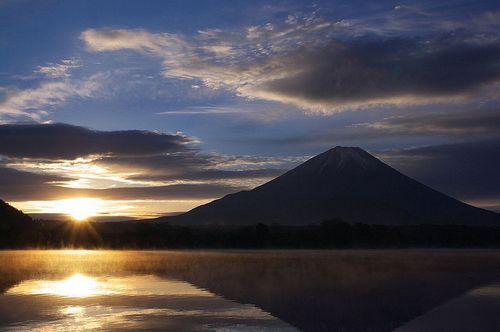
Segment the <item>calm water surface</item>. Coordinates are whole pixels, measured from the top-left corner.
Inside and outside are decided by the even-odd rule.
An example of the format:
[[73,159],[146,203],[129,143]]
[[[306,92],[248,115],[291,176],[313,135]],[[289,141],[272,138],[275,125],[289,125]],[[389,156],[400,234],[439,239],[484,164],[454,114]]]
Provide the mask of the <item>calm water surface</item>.
[[[407,250],[368,251],[6,251],[0,252],[0,330],[7,331],[260,331],[391,331],[397,328],[406,331],[422,329],[435,324],[435,317],[455,316],[457,306],[467,313],[467,306],[478,307],[476,295],[471,301],[471,295],[487,293],[496,310],[500,308],[500,287],[495,286],[500,280],[500,251]],[[483,330],[494,330],[495,326],[483,326]]]

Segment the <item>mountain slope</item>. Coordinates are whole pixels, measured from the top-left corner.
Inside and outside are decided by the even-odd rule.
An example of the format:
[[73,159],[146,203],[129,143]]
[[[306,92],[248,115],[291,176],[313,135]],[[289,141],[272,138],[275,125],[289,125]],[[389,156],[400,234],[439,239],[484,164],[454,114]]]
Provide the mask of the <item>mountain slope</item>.
[[349,222],[377,223],[382,224],[418,224],[422,223],[441,224],[489,224],[500,222],[498,214],[471,206],[436,191],[400,173],[358,147],[336,147],[309,160],[279,177],[252,190],[231,194],[178,216],[160,218],[160,221],[187,224],[251,224],[256,223],[302,225],[337,217]]
[[9,224],[27,222],[31,221],[31,218],[25,214],[21,211],[13,207],[7,203],[1,200],[0,201],[0,225],[4,224]]

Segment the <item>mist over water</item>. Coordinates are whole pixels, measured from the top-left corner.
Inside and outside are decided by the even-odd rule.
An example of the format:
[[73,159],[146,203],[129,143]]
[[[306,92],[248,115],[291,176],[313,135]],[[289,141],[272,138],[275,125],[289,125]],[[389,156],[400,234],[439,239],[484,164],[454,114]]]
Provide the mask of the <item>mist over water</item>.
[[167,330],[192,331],[389,331],[404,325],[438,306],[471,290],[500,280],[500,253],[496,251],[421,250],[320,251],[62,251],[0,251],[0,331],[52,331],[63,330],[86,331]]

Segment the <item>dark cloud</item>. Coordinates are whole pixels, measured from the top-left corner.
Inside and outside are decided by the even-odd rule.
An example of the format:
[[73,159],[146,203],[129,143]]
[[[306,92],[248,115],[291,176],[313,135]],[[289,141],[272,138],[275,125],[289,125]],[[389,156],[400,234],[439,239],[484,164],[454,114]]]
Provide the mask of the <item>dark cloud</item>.
[[460,199],[473,200],[500,200],[500,139],[493,140],[442,145],[394,151],[378,154],[381,158],[392,166],[404,173],[430,186]]
[[11,201],[30,199],[43,199],[58,196],[65,192],[65,188],[60,187],[50,184],[53,182],[66,181],[70,179],[68,178],[55,175],[40,174],[22,171],[0,166],[0,198]]
[[280,151],[281,153],[310,155],[330,148],[337,145],[348,146],[359,146],[365,149],[377,151],[415,146],[436,145],[466,140],[468,141],[487,140],[500,137],[500,109],[496,108],[486,109],[450,109],[440,112],[424,110],[420,107],[411,109],[397,110],[391,110],[384,112],[360,111],[352,114],[348,120],[339,119],[339,115],[326,119],[320,123],[314,123],[311,127],[305,122],[303,127],[298,127],[293,130],[281,132],[279,136],[273,133],[245,139],[237,142],[243,146],[252,144],[262,153]]
[[117,170],[133,170],[152,175],[159,175],[172,176],[190,172],[208,167],[212,167],[216,165],[219,157],[189,152],[182,153],[164,154],[140,156],[141,155],[131,156],[116,156],[104,157],[94,160],[95,164],[111,168]]
[[234,157],[187,152],[183,153],[145,156],[130,156],[126,157],[116,156],[99,158],[93,163],[115,170],[140,172],[140,175],[131,175],[128,179],[135,180],[162,181],[170,181],[174,180],[191,181],[229,180],[246,179],[252,179],[273,178],[283,173],[283,169],[269,168],[231,170],[217,169],[214,167],[219,167],[224,165]]
[[52,182],[65,181],[69,180],[71,178],[54,175],[44,174],[40,174],[22,171],[0,166],[0,181],[2,189],[5,190],[6,187],[26,187],[48,183]]
[[447,97],[463,97],[481,87],[500,80],[500,43],[472,43],[457,37],[451,40],[443,36],[432,40],[363,38],[346,41],[332,41],[328,46],[315,49],[300,49],[281,60],[287,65],[282,67],[294,74],[265,82],[258,90],[275,96],[304,103],[339,105],[359,104],[376,102],[399,103],[427,103],[425,99]]
[[188,149],[187,144],[192,143],[190,138],[180,135],[163,134],[150,131],[131,130],[123,131],[99,131],[66,124],[6,124],[0,126],[0,155],[5,155],[9,157],[22,158],[72,159],[97,154],[130,155],[140,155],[160,153],[184,151]]
[[188,172],[174,176],[150,175],[145,175],[133,176],[128,179],[135,180],[157,181],[180,180],[203,181],[237,180],[270,179],[277,177],[286,171],[282,169],[256,169],[252,170],[239,170],[235,171],[229,170],[207,170],[195,171],[188,173]]
[[367,124],[367,127],[395,132],[402,132],[408,134],[449,135],[452,136],[465,136],[469,137],[472,135],[485,137],[500,136],[500,109],[489,110],[462,112],[431,113],[392,117],[379,121]]
[[206,183],[196,184],[181,184],[161,186],[141,187],[131,187],[100,189],[91,189],[69,188],[60,186],[51,182],[69,180],[60,176],[44,175],[38,174],[0,167],[0,197],[5,200],[10,201],[41,200],[50,200],[63,199],[77,197],[89,197],[113,200],[141,200],[145,199],[176,200],[187,200],[208,199],[220,197],[226,194],[244,189],[243,187],[221,184]]
[[221,197],[227,194],[239,191],[245,188],[241,187],[221,184],[211,184],[181,184],[164,186],[148,187],[111,188],[109,189],[89,189],[81,190],[80,193],[91,195],[91,197],[114,200],[156,199],[173,200],[186,200],[209,199]]

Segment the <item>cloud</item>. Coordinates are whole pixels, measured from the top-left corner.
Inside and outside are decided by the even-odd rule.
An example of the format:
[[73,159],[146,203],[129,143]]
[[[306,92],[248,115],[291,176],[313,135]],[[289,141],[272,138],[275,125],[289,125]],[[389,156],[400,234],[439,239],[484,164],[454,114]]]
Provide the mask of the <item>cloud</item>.
[[[57,174],[57,169],[42,167],[45,173],[36,173],[7,168],[9,161],[4,162],[4,166],[0,168],[0,197],[13,201],[64,199],[74,197],[91,197],[109,200],[209,200],[262,183],[282,173],[284,168],[265,168],[266,165],[283,166],[284,160],[277,158],[272,159],[252,157],[205,155],[190,152],[185,155],[142,156],[130,157],[125,156],[105,157],[90,162],[94,165],[107,168],[113,173],[131,169],[130,180],[139,182],[131,186],[124,181],[115,185],[105,187],[75,188],[65,187],[60,184],[80,177],[77,171]],[[379,158],[404,173],[438,190],[458,198],[478,205],[495,209],[500,208],[497,204],[500,200],[500,184],[498,174],[500,167],[500,139],[492,139],[485,141],[469,142],[381,152],[375,153]],[[238,169],[229,169],[236,165]],[[222,166],[229,167],[223,170]]]
[[63,187],[53,183],[59,181],[66,179],[56,175],[38,174],[0,167],[0,197],[5,200],[11,201],[48,200],[53,200],[82,197],[89,197],[108,200],[156,200],[160,199],[167,200],[190,200],[211,199],[223,196],[223,195],[243,189],[242,187],[220,184],[201,183],[199,184],[181,184],[162,186],[126,187],[99,189],[83,188],[73,188]]
[[[137,157],[132,161],[126,161],[119,157],[113,158],[108,158],[104,161],[89,161],[92,166],[108,170],[104,173],[98,169],[98,174],[92,174],[93,169],[83,175],[88,177],[99,176],[103,177],[97,183],[103,184],[102,179],[108,179],[111,184],[101,187],[92,185],[79,187],[73,185],[72,181],[82,180],[78,164],[72,164],[69,168],[60,161],[53,161],[48,168],[44,163],[37,167],[30,167],[30,160],[24,159],[13,164],[7,162],[7,166],[0,168],[0,198],[16,201],[33,200],[53,200],[76,197],[90,197],[113,200],[189,200],[214,199],[229,193],[249,188],[267,181],[283,173],[282,169],[263,169],[229,170],[206,168],[205,156],[193,157],[191,162],[186,162],[187,157],[175,157],[171,160],[155,164],[160,159],[169,160],[169,155],[163,157]],[[26,170],[17,170],[17,166]]]
[[149,52],[155,52],[159,54],[169,54],[171,50],[175,52],[182,49],[182,47],[190,48],[189,44],[185,42],[182,38],[174,34],[164,33],[152,34],[144,30],[110,29],[99,30],[89,29],[83,32],[81,37],[86,43],[89,48],[96,51],[108,51],[126,49],[132,49],[141,50]]
[[189,107],[179,110],[166,111],[158,113],[160,115],[198,115],[219,114],[227,114],[244,113],[249,111],[245,109],[240,107],[236,107],[224,106],[193,106]]
[[44,116],[47,115],[49,109],[57,105],[64,103],[71,98],[87,98],[92,96],[100,88],[104,78],[103,74],[96,74],[80,81],[65,79],[54,81],[44,81],[38,87],[20,90],[18,89],[4,89],[4,95],[0,102],[0,120],[7,118],[8,119],[23,117],[40,122]]
[[292,74],[267,80],[260,85],[250,88],[251,93],[269,100],[286,101],[305,107],[324,109],[356,108],[379,104],[395,105],[406,104],[425,104],[443,101],[455,101],[464,99],[482,87],[500,80],[500,45],[451,45],[442,49],[436,49],[436,44],[428,48],[422,43],[395,39],[386,41],[335,42],[322,49],[312,50],[304,49],[282,61]]
[[377,154],[380,158],[402,172],[430,186],[460,199],[469,201],[490,200],[500,201],[500,179],[498,171],[500,167],[500,139],[496,138],[491,140],[459,143],[390,151]]
[[232,156],[213,154],[205,154],[193,151],[184,153],[137,156],[107,156],[92,160],[92,164],[98,167],[110,170],[115,173],[122,174],[123,180],[140,185],[159,186],[177,184],[219,184],[247,189],[259,185],[284,173],[284,169],[296,163],[291,162],[286,158],[259,158],[244,156]]
[[277,169],[269,168],[267,169],[235,170],[219,170],[221,169],[203,170],[196,171],[189,173],[181,174],[177,176],[158,176],[144,175],[133,177],[133,179],[164,181],[167,180],[180,180],[203,181],[211,180],[221,182],[219,181],[236,180],[245,180],[246,184],[242,185],[248,188],[249,180],[253,180],[257,179],[261,181],[263,180],[269,180],[279,176],[286,171],[282,169]]
[[[225,89],[247,98],[254,98],[292,104],[306,109],[327,112],[369,107],[375,105],[417,105],[442,102],[456,102],[475,97],[500,82],[500,35],[489,24],[481,23],[476,18],[463,22],[443,20],[417,7],[401,6],[393,12],[373,18],[350,20],[329,21],[314,14],[303,17],[290,17],[284,22],[248,27],[239,31],[206,30],[193,37],[167,33],[153,33],[143,30],[111,29],[90,29],[83,32],[81,38],[90,50],[95,52],[133,50],[158,57],[164,62],[163,75],[168,78],[193,79],[212,89]],[[429,26],[424,30],[415,28],[425,25]]]
[[12,201],[54,200],[78,197],[91,197],[109,200],[149,200],[153,201],[178,200],[184,208],[237,191],[258,185],[283,173],[283,165],[290,162],[285,158],[270,158],[246,156],[230,156],[202,153],[196,149],[196,140],[181,134],[167,134],[148,131],[131,130],[125,131],[101,131],[65,124],[7,124],[0,127],[0,150],[0,197]]
[[51,78],[66,78],[71,76],[70,72],[72,68],[77,68],[81,66],[78,60],[72,59],[66,59],[61,61],[61,63],[50,63],[44,66],[38,66],[37,70],[35,70],[35,73],[41,74]]
[[134,130],[120,131],[99,131],[77,126],[65,124],[7,124],[0,126],[0,154],[13,158],[73,159],[93,155],[109,154],[118,155],[138,155],[184,151],[188,149],[188,144],[193,143],[194,139],[178,134],[166,134],[147,131]]
[[483,137],[500,136],[500,109],[493,109],[489,110],[485,110],[462,112],[451,112],[431,113],[412,115],[390,117],[376,122],[361,124],[359,126],[396,133],[434,135],[440,135],[466,137],[477,136]]
[[54,193],[53,189],[58,187],[52,185],[51,183],[55,181],[64,181],[69,179],[61,176],[44,174],[39,174],[21,171],[6,167],[0,166],[0,198],[8,200],[29,199],[37,197],[42,197],[48,194]]
[[[261,182],[281,175],[285,171],[281,168],[287,161],[275,157],[274,167],[269,167],[272,161],[258,163],[243,157],[228,156],[187,152],[189,153],[167,154],[144,156],[116,156],[104,157],[94,160],[93,164],[119,172],[130,174],[127,179],[135,181],[143,181],[157,183],[184,182],[214,182],[249,187],[255,181]],[[232,169],[223,169],[228,166]]]
[[156,55],[163,58],[163,63],[166,68],[173,67],[178,67],[184,62],[186,66],[195,56],[193,53],[194,47],[181,36],[175,34],[165,33],[158,33],[154,34],[143,30],[111,29],[103,29],[101,30],[89,29],[82,32],[81,38],[90,50],[99,52],[108,51],[114,51],[126,49],[135,50],[143,53]]
[[245,188],[241,187],[218,184],[179,184],[175,185],[163,186],[141,187],[115,188],[101,189],[88,189],[80,190],[89,195],[103,199],[123,200],[132,199],[161,199],[165,200],[169,199],[184,200],[188,200],[211,199],[224,196],[229,193],[236,192]]
[[380,112],[365,110],[347,114],[339,114],[329,117],[313,117],[309,120],[305,120],[293,127],[293,130],[282,130],[277,134],[273,132],[265,132],[257,136],[247,137],[237,143],[255,147],[261,153],[272,153],[276,151],[283,153],[296,154],[301,153],[305,154],[316,153],[326,150],[336,145],[351,146],[360,146],[366,149],[374,150],[432,145],[450,143],[459,141],[484,140],[500,137],[500,109],[481,106],[474,108],[467,106],[459,108],[451,107],[442,111],[429,110],[423,107],[384,110]]

